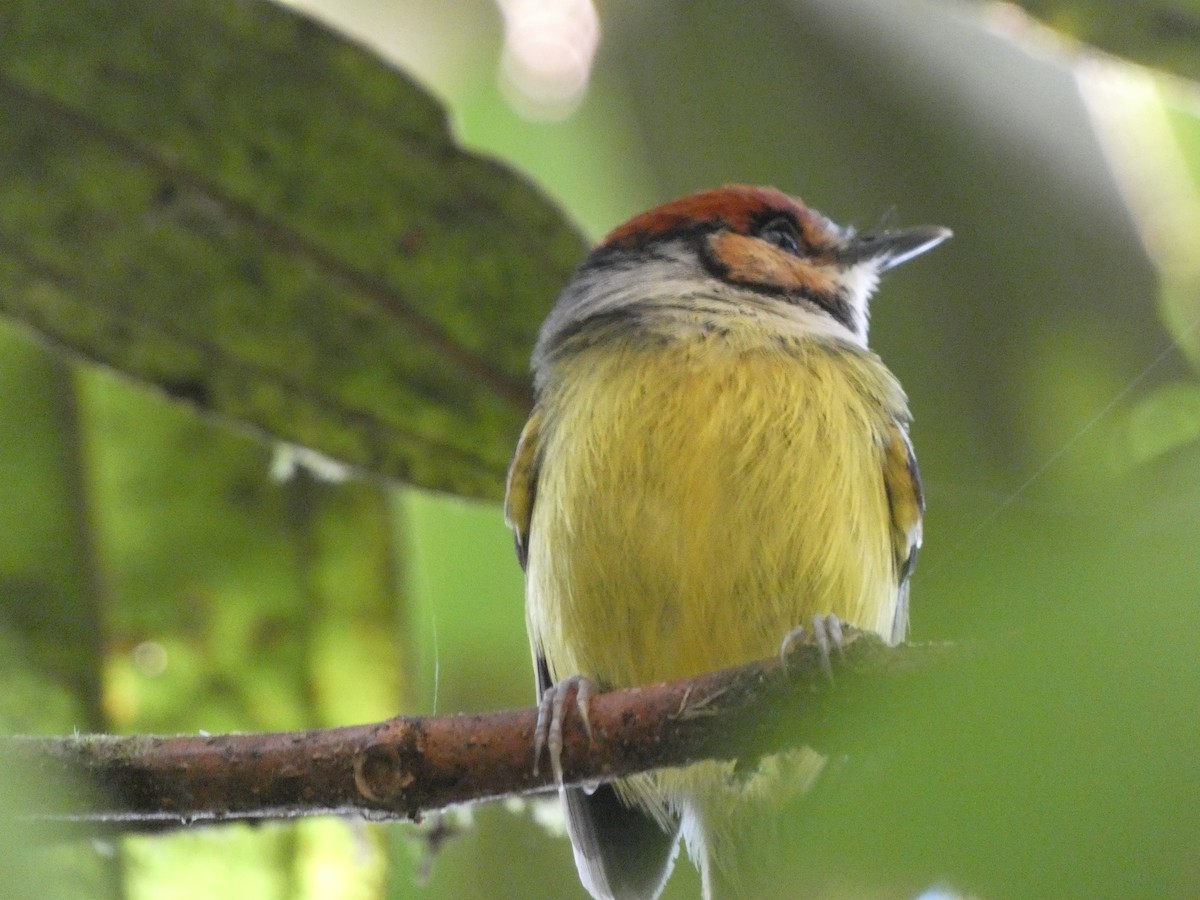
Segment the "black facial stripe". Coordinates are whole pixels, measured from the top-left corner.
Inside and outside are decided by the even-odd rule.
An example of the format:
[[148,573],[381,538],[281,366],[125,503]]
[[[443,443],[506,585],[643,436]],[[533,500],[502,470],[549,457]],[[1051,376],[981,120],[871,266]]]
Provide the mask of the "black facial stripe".
[[757,231],[776,220],[783,219],[788,220],[799,233],[801,229],[796,216],[790,210],[776,209],[765,209],[751,216],[751,233]]
[[837,321],[852,331],[857,330],[852,307],[848,300],[844,290],[839,290],[833,295],[818,292],[805,288],[785,289],[777,285],[765,283],[747,283],[743,285],[764,294],[775,296],[793,305],[799,305],[803,301],[820,308]]
[[715,254],[707,241],[702,241],[699,248],[699,256],[706,269],[715,277],[730,284],[750,289],[779,298],[796,306],[805,301],[825,311],[837,321],[852,331],[857,331],[853,308],[844,289],[839,289],[834,295],[824,294],[805,288],[786,289],[776,284],[744,280],[736,281],[730,278],[732,268]]
[[731,267],[724,260],[714,253],[709,241],[701,240],[698,247],[698,256],[703,266],[716,278],[728,282],[731,271]]
[[848,299],[846,289],[839,289],[834,296],[814,294],[806,298],[826,311],[837,321],[853,332],[858,332],[858,326],[854,319],[854,310]]
[[705,237],[724,226],[705,222],[683,226],[655,235],[636,244],[621,243],[602,245],[593,250],[581,265],[579,271],[586,271],[595,268],[615,268],[621,270],[630,269],[649,261],[674,261],[676,256],[660,249],[679,242],[694,248],[702,246]]

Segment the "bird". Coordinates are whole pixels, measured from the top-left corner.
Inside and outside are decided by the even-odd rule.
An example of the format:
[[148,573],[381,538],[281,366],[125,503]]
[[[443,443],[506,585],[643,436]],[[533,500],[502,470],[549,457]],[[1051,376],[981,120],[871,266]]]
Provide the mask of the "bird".
[[[868,303],[882,273],[930,249],[951,235],[937,225],[866,232],[840,226],[776,188],[734,184],[693,194],[642,213],[609,233],[580,264],[540,328],[532,358],[534,403],[509,467],[504,510],[525,575],[526,622],[542,704],[568,684],[578,687],[585,720],[589,693],[690,677],[774,655],[799,625],[837,621],[899,643],[907,633],[909,580],[922,539],[923,495],[912,444],[907,398],[896,378],[868,346]],[[772,796],[809,787],[824,762],[814,751],[798,749],[749,777],[729,763],[709,761],[632,777],[598,787],[561,789],[580,882],[595,898],[653,898],[660,895],[682,844],[699,869],[705,898],[738,894],[738,836]]]

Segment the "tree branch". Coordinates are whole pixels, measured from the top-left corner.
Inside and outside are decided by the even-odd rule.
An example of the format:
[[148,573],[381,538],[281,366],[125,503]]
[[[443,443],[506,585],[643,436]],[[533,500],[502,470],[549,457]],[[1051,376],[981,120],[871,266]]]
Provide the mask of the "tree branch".
[[[355,813],[374,819],[419,819],[421,814],[453,804],[536,792],[554,787],[549,765],[543,758],[539,776],[533,773],[533,734],[537,710],[526,709],[479,715],[395,718],[375,724],[300,732],[159,737],[80,736],[61,738],[16,737],[0,741],[0,757],[31,767],[36,777],[73,779],[94,787],[92,793],[72,794],[70,807],[26,811],[29,816],[80,822],[106,822],[141,829],[188,823]],[[594,738],[590,741],[577,714],[568,714],[564,729],[564,783],[603,782],[638,772],[710,758],[750,758],[801,744],[837,750],[833,697],[856,685],[893,687],[948,655],[949,645],[910,645],[891,649],[872,636],[854,632],[833,662],[835,692],[816,649],[802,644],[790,654],[786,668],[776,658],[692,679],[595,695],[589,709]]]

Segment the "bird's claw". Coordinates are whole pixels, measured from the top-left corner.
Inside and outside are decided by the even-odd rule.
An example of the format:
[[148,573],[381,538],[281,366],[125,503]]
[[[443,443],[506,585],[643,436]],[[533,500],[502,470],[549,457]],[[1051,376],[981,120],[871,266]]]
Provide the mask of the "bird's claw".
[[597,684],[586,676],[576,675],[565,679],[549,687],[543,694],[539,703],[537,720],[535,726],[533,775],[538,777],[543,749],[547,751],[556,783],[561,787],[563,783],[563,772],[561,759],[563,747],[563,731],[568,695],[574,691],[575,706],[589,741],[595,739],[590,717],[590,703],[597,690]]
[[812,617],[810,629],[800,625],[786,634],[780,648],[781,663],[786,670],[790,654],[799,645],[816,646],[820,655],[822,669],[832,685],[833,678],[831,655],[835,651],[840,657],[844,654],[845,632],[840,618],[833,614],[817,614]]

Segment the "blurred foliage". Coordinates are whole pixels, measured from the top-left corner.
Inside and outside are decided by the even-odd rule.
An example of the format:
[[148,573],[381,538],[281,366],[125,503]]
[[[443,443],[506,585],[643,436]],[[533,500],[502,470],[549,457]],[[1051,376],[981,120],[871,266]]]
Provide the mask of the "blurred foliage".
[[1139,467],[1175,450],[1200,444],[1200,384],[1193,382],[1181,382],[1161,385],[1140,399],[1139,403],[1131,410],[1125,432],[1127,436],[1124,459],[1131,467]]
[[80,852],[69,826],[44,822],[29,818],[30,814],[49,808],[65,809],[87,786],[79,784],[47,784],[46,779],[30,767],[10,759],[0,770],[0,844],[5,850],[0,856],[0,880],[6,900],[39,900],[45,898],[80,900],[115,893],[119,886],[118,873],[111,865],[113,845],[98,838],[88,852]]
[[[9,731],[274,729],[523,704],[532,696],[517,569],[497,506],[354,479],[293,447],[274,447],[162,396],[382,474],[494,499],[520,417],[526,359],[535,327],[584,246],[558,213],[519,177],[454,145],[436,102],[372,54],[267,3],[104,4],[78,1],[0,10],[0,310],[18,325],[0,327],[0,726]],[[1191,752],[1199,690],[1200,428],[1197,409],[1200,294],[1194,251],[1200,124],[1193,88],[1123,71],[1099,79],[1078,47],[1066,55],[993,7],[904,0],[676,0],[600,3],[603,38],[587,102],[566,123],[526,122],[510,113],[494,79],[502,26],[495,4],[305,0],[305,4],[430,85],[448,101],[460,139],[532,174],[594,234],[669,196],[727,181],[777,183],[842,222],[946,223],[956,240],[887,279],[873,311],[873,343],[909,389],[930,510],[913,596],[914,638],[966,641],[972,656],[909,693],[847,695],[840,723],[850,747],[763,850],[762,881],[777,893],[903,899],[938,882],[989,897],[1195,897],[1200,771]],[[449,823],[387,828],[332,821],[32,847],[33,833],[5,834],[14,891],[40,896],[410,897],[582,896],[565,843],[545,838],[538,809],[491,806]],[[1156,23],[1193,20],[1183,4],[1025,4],[1046,23],[1186,75],[1180,32]],[[44,349],[31,333],[156,387],[156,392]],[[665,896],[696,897],[696,875],[682,862]],[[20,777],[0,784],[0,804],[30,803]]]
[[1193,0],[1140,0],[1128,3],[1113,3],[1108,0],[1008,0],[1020,6],[1059,33],[1134,62],[1192,79],[1200,79],[1200,56],[1195,52],[1200,39],[1200,5]]

